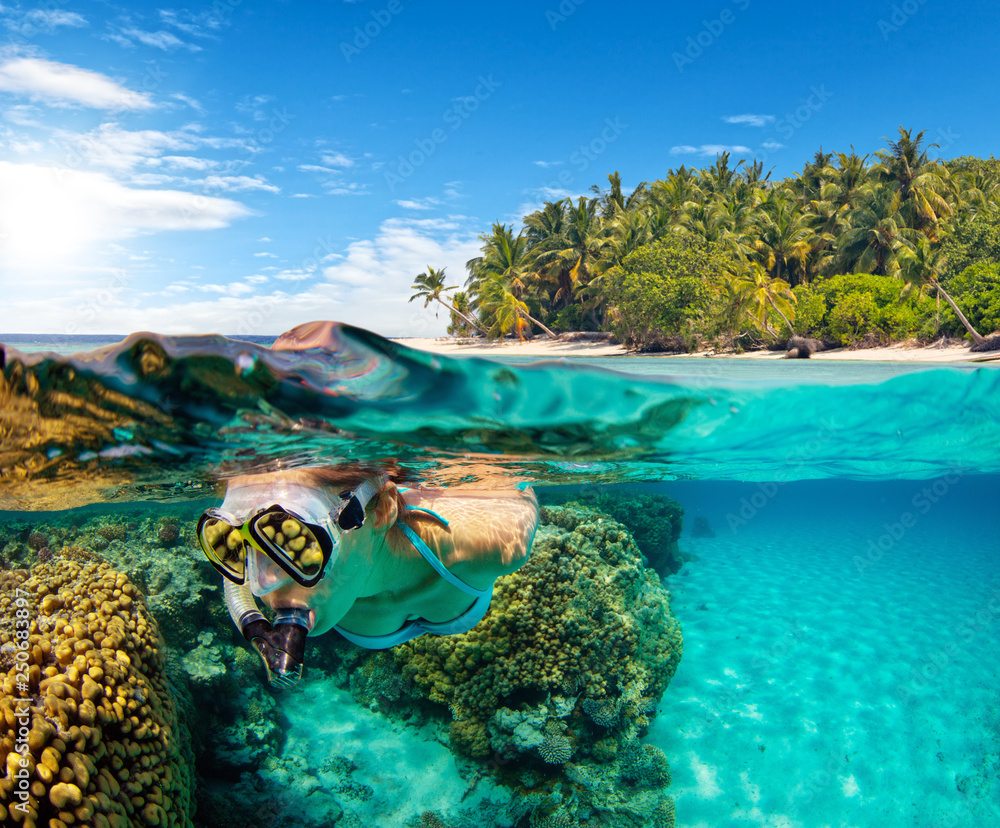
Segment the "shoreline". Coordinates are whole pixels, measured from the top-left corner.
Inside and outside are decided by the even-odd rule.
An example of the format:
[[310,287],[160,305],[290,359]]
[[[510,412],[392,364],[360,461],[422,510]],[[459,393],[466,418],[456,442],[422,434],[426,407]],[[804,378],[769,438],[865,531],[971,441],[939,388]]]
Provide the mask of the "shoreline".
[[[571,341],[567,342],[553,341],[543,336],[526,342],[508,341],[497,343],[486,343],[448,337],[433,338],[399,338],[391,340],[399,344],[427,352],[452,356],[526,356],[552,359],[582,357],[611,357],[640,356],[652,358],[703,359],[748,359],[781,360],[785,355],[784,351],[753,351],[740,354],[703,351],[687,354],[642,354],[628,351],[623,346],[602,342]],[[811,360],[877,361],[927,363],[1000,362],[1000,352],[973,353],[968,345],[932,346],[915,346],[906,342],[888,346],[854,350],[841,348],[815,353]]]

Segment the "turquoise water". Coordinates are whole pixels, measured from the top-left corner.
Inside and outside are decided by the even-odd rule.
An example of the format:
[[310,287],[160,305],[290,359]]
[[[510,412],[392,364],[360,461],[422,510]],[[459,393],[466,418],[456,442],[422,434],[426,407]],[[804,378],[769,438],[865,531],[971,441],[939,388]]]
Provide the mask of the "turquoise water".
[[[345,328],[335,350],[290,354],[223,339],[141,337],[70,359],[4,353],[4,428],[0,430],[0,523],[24,520],[24,510],[74,508],[198,512],[218,475],[260,468],[277,459],[294,464],[395,461],[415,483],[444,484],[531,480],[542,493],[549,486],[618,486],[668,495],[686,510],[679,548],[692,559],[665,581],[684,634],[684,656],[645,738],[665,751],[671,765],[678,826],[987,826],[1000,824],[1000,635],[1000,370],[994,366],[928,369],[902,365],[637,358],[531,364],[436,357],[402,348],[365,332]],[[396,732],[333,686],[287,706],[285,756],[353,748],[356,782],[375,789],[374,800],[341,798],[362,819],[380,801],[384,824],[408,824],[416,799],[443,808],[464,795],[465,783],[444,745],[412,735],[395,769],[385,768],[384,752],[401,750]],[[434,769],[433,799],[420,781],[427,768]]]

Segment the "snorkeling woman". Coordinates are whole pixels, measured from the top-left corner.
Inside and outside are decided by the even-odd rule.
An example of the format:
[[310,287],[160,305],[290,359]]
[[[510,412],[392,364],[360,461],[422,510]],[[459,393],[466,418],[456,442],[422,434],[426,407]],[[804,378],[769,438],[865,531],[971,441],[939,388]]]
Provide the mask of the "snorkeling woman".
[[[335,468],[309,468],[237,477],[229,480],[223,505],[205,512],[198,523],[198,539],[204,553],[225,579],[225,596],[233,621],[262,657],[273,686],[291,687],[301,675],[305,637],[335,630],[346,639],[368,649],[390,648],[422,634],[450,635],[470,631],[487,613],[495,579],[515,571],[527,561],[538,521],[538,503],[532,490],[400,489],[384,474],[362,478],[346,489],[343,472]],[[275,612],[269,624],[256,603],[259,598]]]
[[[345,467],[298,468],[229,478],[223,504],[200,517],[197,533],[202,551],[225,579],[225,593],[232,620],[262,657],[272,686],[291,687],[301,675],[305,637],[335,630],[346,639],[368,649],[390,648],[422,634],[448,635],[470,631],[487,613],[495,579],[519,569],[527,560],[539,519],[537,499],[529,488],[489,489],[398,488],[385,472]],[[282,336],[272,347],[280,351],[330,347],[337,323],[320,322],[303,325]],[[272,623],[261,613],[257,598],[275,611]]]

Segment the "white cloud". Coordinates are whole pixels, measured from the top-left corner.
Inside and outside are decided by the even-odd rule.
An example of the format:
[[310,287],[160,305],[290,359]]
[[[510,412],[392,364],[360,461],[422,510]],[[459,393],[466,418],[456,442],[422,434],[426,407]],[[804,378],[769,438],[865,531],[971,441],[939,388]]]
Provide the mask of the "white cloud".
[[172,230],[202,230],[222,228],[251,213],[246,207],[229,199],[210,197],[175,190],[130,188],[102,173],[0,161],[0,266],[15,268],[41,268],[75,263],[84,259],[82,254],[94,244],[144,233]]
[[320,196],[316,194],[300,193],[295,193],[290,197],[297,198],[317,198]]
[[144,31],[133,27],[121,28],[116,28],[105,38],[128,48],[133,48],[136,42],[166,51],[172,51],[182,48],[195,52],[200,51],[202,47],[184,42],[174,34],[162,30],[155,32]]
[[199,113],[203,113],[204,110],[199,101],[183,93],[178,92],[170,93],[170,97],[187,105]]
[[270,238],[265,236],[260,238],[256,241],[263,243],[268,243],[273,241],[274,240]]
[[88,26],[86,19],[78,13],[52,9],[33,9],[25,13],[18,19],[16,15],[16,10],[6,8],[1,10],[15,16],[7,20],[7,27],[28,38],[36,31],[47,33],[52,33],[60,26],[75,28]]
[[246,282],[253,284],[261,284],[265,283],[269,281],[269,277],[258,274],[247,277]]
[[394,202],[402,208],[414,210],[429,210],[436,206],[440,205],[440,200],[432,197],[422,199],[402,200],[397,200]]
[[134,92],[102,74],[70,65],[37,58],[17,57],[0,64],[0,90],[22,95],[54,105],[80,105],[98,109],[135,111],[152,109],[154,105],[147,94]]
[[203,179],[200,183],[207,188],[233,192],[257,190],[275,193],[280,192],[280,188],[270,184],[260,176],[226,176],[210,175]]
[[370,195],[367,184],[362,184],[355,182],[348,183],[347,182],[323,182],[323,186],[327,188],[327,192],[332,195],[348,195],[361,196]]
[[269,252],[257,252],[252,255],[255,257],[260,257],[279,258],[276,254]]
[[563,163],[562,161],[535,161],[534,164],[543,168],[546,168],[559,165]]
[[332,167],[340,168],[353,166],[355,162],[343,153],[337,152],[326,152],[321,155],[321,160],[323,164]]
[[220,165],[220,163],[209,159],[199,158],[191,156],[163,156],[157,160],[160,164],[179,169],[184,169],[200,171],[206,171],[214,168]]
[[[195,148],[199,143],[199,137],[183,131],[165,132],[154,130],[123,130],[117,124],[108,123],[88,133],[72,133],[56,132],[55,139],[73,146],[90,165],[121,171],[128,171],[158,156],[165,150],[187,150]],[[179,161],[174,165],[181,166],[188,162]]]
[[480,254],[479,229],[466,227],[453,220],[437,219],[391,219],[382,223],[376,238],[352,242],[336,263],[322,270],[331,287],[317,286],[314,291],[329,290],[335,296],[349,298],[350,318],[338,317],[342,321],[368,328],[384,335],[442,335],[447,327],[447,312],[435,319],[433,308],[423,309],[420,303],[408,303],[414,278],[429,266],[447,268],[448,284],[463,284],[466,277],[465,262]]
[[771,115],[751,114],[744,114],[732,116],[724,116],[723,120],[728,123],[735,124],[743,124],[755,127],[763,127],[775,120],[775,116]]
[[767,141],[762,144],[763,148],[764,148],[770,151],[774,151],[785,147],[785,145],[778,142],[772,141]]
[[680,145],[672,147],[670,151],[671,154],[697,154],[706,157],[715,156],[724,152],[737,153],[749,153],[753,151],[750,148],[740,145],[704,144],[697,147],[688,145]]

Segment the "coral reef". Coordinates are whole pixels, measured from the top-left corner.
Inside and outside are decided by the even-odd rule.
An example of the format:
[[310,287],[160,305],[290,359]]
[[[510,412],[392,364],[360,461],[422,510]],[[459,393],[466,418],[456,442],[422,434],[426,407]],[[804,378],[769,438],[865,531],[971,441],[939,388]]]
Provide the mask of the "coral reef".
[[[192,760],[187,732],[178,722],[176,707],[164,674],[162,643],[155,622],[135,585],[107,564],[77,553],[25,570],[0,573],[0,679],[4,688],[0,698],[0,759],[6,771],[0,781],[0,822],[57,828],[78,823],[108,828],[134,826],[191,826]],[[27,740],[20,739],[27,722]]]
[[[673,805],[663,791],[669,784],[669,769],[663,752],[638,742],[681,658],[681,631],[669,608],[669,597],[656,575],[644,566],[641,554],[625,527],[598,512],[571,506],[542,508],[542,521],[529,562],[518,572],[497,581],[490,612],[473,631],[450,637],[423,636],[394,649],[397,668],[431,701],[448,706],[452,717],[450,736],[455,751],[487,761],[518,794],[506,817],[513,823],[524,817],[531,802],[531,825],[579,824],[630,825],[626,813],[665,814]],[[604,822],[588,823],[584,817],[594,808],[604,812]]]
[[607,487],[593,487],[571,493],[542,490],[542,504],[574,506],[596,510],[623,524],[632,536],[651,568],[664,577],[677,573],[688,559],[679,549],[678,542],[683,526],[683,509],[672,499],[662,495],[641,493],[633,490]]

